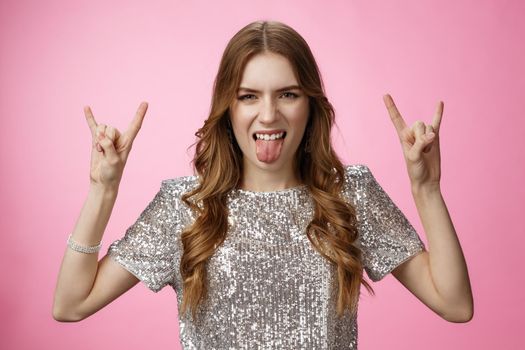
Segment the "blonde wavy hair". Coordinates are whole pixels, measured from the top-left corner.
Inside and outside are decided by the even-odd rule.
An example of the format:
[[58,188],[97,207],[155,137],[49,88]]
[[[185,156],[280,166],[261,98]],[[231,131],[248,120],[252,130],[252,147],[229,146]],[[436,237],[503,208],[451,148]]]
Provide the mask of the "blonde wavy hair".
[[[207,296],[207,261],[226,238],[228,223],[227,194],[239,185],[243,172],[243,154],[234,137],[230,124],[230,109],[236,98],[245,65],[253,55],[268,52],[279,54],[287,58],[291,64],[299,84],[309,100],[310,114],[303,138],[296,153],[294,161],[299,180],[308,187],[314,202],[314,216],[306,230],[307,237],[320,254],[337,266],[338,288],[337,315],[342,316],[347,307],[353,314],[356,310],[362,283],[370,293],[375,293],[369,283],[364,280],[361,251],[354,243],[358,237],[355,208],[341,197],[344,174],[344,167],[331,146],[330,132],[334,123],[335,111],[325,95],[323,82],[316,62],[306,41],[292,28],[282,23],[273,21],[257,21],[247,25],[234,35],[225,48],[214,84],[210,113],[204,124],[195,134],[197,138],[195,154],[192,162],[195,174],[201,179],[196,187],[182,196],[182,200],[197,214],[194,222],[181,233],[183,249],[180,267],[183,284],[183,299],[179,312],[184,315],[189,309],[195,318],[198,306]],[[315,140],[315,146],[306,153],[305,148],[308,138]]]

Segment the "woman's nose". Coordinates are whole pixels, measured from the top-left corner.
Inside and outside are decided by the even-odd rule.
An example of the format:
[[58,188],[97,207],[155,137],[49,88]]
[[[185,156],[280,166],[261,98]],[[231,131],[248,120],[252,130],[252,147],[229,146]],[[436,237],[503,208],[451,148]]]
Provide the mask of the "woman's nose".
[[266,99],[261,105],[261,109],[259,114],[259,118],[262,123],[270,124],[276,121],[279,117],[279,112],[276,103],[270,99]]

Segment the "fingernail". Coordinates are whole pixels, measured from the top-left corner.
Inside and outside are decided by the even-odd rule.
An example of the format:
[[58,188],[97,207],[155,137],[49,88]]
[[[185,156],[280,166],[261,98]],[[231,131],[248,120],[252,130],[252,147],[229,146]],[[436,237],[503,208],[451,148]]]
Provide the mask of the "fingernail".
[[427,139],[431,139],[436,135],[433,133],[428,133],[427,135]]

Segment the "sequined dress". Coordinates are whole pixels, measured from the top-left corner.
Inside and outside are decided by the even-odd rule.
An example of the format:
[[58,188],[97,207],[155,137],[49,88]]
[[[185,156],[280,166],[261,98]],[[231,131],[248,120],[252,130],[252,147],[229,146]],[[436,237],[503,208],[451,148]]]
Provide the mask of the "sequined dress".
[[[199,310],[197,320],[179,315],[180,342],[183,349],[357,349],[358,330],[357,315],[351,316],[348,311],[341,319],[336,316],[336,287],[337,279],[335,267],[317,252],[306,236],[305,229],[313,214],[313,202],[307,187],[303,186],[269,192],[258,192],[236,189],[228,194],[228,236],[208,262],[209,297]],[[156,293],[169,284],[175,292],[180,307],[183,293],[179,267],[182,250],[180,232],[194,220],[194,215],[179,197],[197,184],[197,176],[185,176],[163,181],[157,194],[122,238],[113,242],[108,249],[108,254]],[[379,281],[397,266],[425,249],[424,244],[411,224],[378,183],[365,164],[346,165],[343,196],[356,207],[359,235],[358,244],[363,251],[364,270],[372,281]]]

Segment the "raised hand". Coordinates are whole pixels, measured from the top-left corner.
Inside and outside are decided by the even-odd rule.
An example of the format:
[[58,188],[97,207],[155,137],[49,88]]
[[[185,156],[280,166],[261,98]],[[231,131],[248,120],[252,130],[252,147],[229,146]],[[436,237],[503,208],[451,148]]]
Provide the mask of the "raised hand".
[[440,157],[439,132],[444,106],[443,102],[439,101],[431,124],[426,124],[422,121],[418,120],[413,123],[412,127],[408,127],[396,106],[391,96],[386,94],[383,99],[400,140],[411,184],[413,189],[430,188],[439,188],[440,178]]
[[90,181],[91,185],[105,189],[117,190],[119,186],[127,159],[133,143],[141,127],[148,105],[146,102],[142,102],[138,108],[134,118],[128,128],[124,133],[120,133],[116,128],[97,123],[89,106],[84,107],[84,112],[92,137],[92,147],[90,173]]

